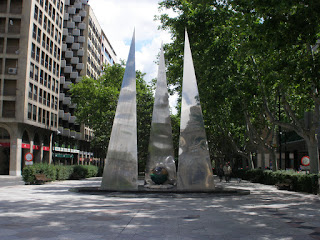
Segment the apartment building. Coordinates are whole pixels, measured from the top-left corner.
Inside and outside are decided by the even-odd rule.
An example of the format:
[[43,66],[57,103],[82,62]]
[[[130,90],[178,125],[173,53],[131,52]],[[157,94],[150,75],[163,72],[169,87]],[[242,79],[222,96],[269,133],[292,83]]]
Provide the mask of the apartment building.
[[24,159],[27,152],[32,154],[34,162],[45,162],[50,163],[52,158],[52,133],[58,130],[58,108],[61,54],[64,7],[64,0],[0,0],[0,7],[0,174],[20,175],[25,163]]
[[57,134],[53,135],[55,144],[54,151],[54,161],[59,163],[70,164],[87,164],[91,161],[99,161],[99,157],[90,146],[90,142],[93,136],[93,131],[84,125],[79,123],[74,115],[76,107],[71,101],[69,90],[72,83],[75,84],[81,81],[83,76],[87,76],[96,79],[100,76],[102,72],[103,64],[112,64],[116,61],[116,54],[104,33],[92,9],[88,4],[88,0],[65,0],[65,8],[63,30],[63,38],[60,85],[59,104],[59,124]]

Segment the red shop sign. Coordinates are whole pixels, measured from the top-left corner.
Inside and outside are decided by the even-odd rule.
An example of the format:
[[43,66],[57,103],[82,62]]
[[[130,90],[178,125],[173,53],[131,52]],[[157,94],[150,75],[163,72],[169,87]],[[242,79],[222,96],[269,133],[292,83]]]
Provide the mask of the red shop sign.
[[6,143],[2,142],[2,144],[0,141],[0,147],[10,147],[10,143]]
[[43,151],[50,151],[50,147],[46,146],[43,146]]
[[28,149],[30,149],[30,144],[26,144],[22,143],[21,148]]
[[33,149],[36,150],[40,150],[40,146],[38,145],[33,145]]

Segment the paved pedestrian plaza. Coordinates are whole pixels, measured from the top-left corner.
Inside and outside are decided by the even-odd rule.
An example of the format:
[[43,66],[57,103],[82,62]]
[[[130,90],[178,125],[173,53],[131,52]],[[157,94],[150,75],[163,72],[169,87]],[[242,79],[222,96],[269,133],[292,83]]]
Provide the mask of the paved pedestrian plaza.
[[0,240],[41,239],[63,240],[70,239],[84,240],[95,239],[127,239],[134,240],[153,239],[157,240],[170,239],[174,240],[195,239],[241,239],[245,240],[268,239],[300,239],[305,240],[320,239],[320,205],[319,196],[315,195],[278,190],[273,186],[269,186],[243,181],[239,183],[232,179],[231,183],[217,182],[218,187],[222,185],[226,188],[238,188],[252,191],[250,195],[234,195],[228,196],[214,195],[199,197],[189,195],[141,197],[134,195],[113,196],[103,195],[98,195],[70,192],[69,188],[92,186],[99,186],[102,178],[95,178],[78,181],[65,181],[48,183],[43,185],[24,185],[20,178],[1,175],[0,180]]

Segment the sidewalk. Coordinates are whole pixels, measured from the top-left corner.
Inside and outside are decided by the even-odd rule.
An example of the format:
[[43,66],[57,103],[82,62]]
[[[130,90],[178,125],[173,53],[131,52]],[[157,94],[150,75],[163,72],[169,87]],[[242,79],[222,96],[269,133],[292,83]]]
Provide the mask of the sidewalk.
[[252,240],[261,239],[301,239],[305,240],[320,239],[320,205],[319,196],[315,195],[277,190],[274,186],[268,186],[244,181],[237,183],[234,179],[229,183],[215,181],[216,185],[228,188],[238,188],[250,190],[252,194],[241,196],[223,196],[208,198],[194,198],[186,196],[182,198],[135,198],[113,197],[75,193],[67,191],[73,187],[99,186],[102,178],[95,178],[78,181],[65,181],[48,183],[44,185],[23,185],[18,179],[13,179],[5,186],[6,179],[0,177],[0,240],[43,239],[61,240],[72,239],[97,239],[123,240],[166,239],[178,240],[199,239],[216,239],[220,240],[235,239]]

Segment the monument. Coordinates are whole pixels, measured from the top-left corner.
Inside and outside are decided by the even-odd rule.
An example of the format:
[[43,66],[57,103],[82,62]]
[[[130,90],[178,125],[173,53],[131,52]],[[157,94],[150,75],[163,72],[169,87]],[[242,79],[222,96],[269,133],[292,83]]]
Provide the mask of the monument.
[[138,190],[138,172],[137,149],[137,134],[136,111],[136,84],[135,61],[135,32],[133,35],[128,58],[121,88],[117,106],[110,139],[107,154],[101,185],[101,190]]
[[203,118],[197,84],[190,46],[187,31],[185,31],[184,61],[183,68],[182,98],[179,148],[179,153],[177,179],[177,190],[198,191],[206,191],[214,189],[214,184],[211,161],[210,160],[208,145],[204,125]]
[[165,62],[163,48],[161,45],[160,59],[159,60],[158,75],[154,103],[151,127],[149,146],[149,157],[146,165],[145,178],[146,187],[151,187],[155,184],[166,186],[169,187],[175,185],[176,181],[176,168],[174,158],[171,121],[169,107],[169,99],[165,68]]

